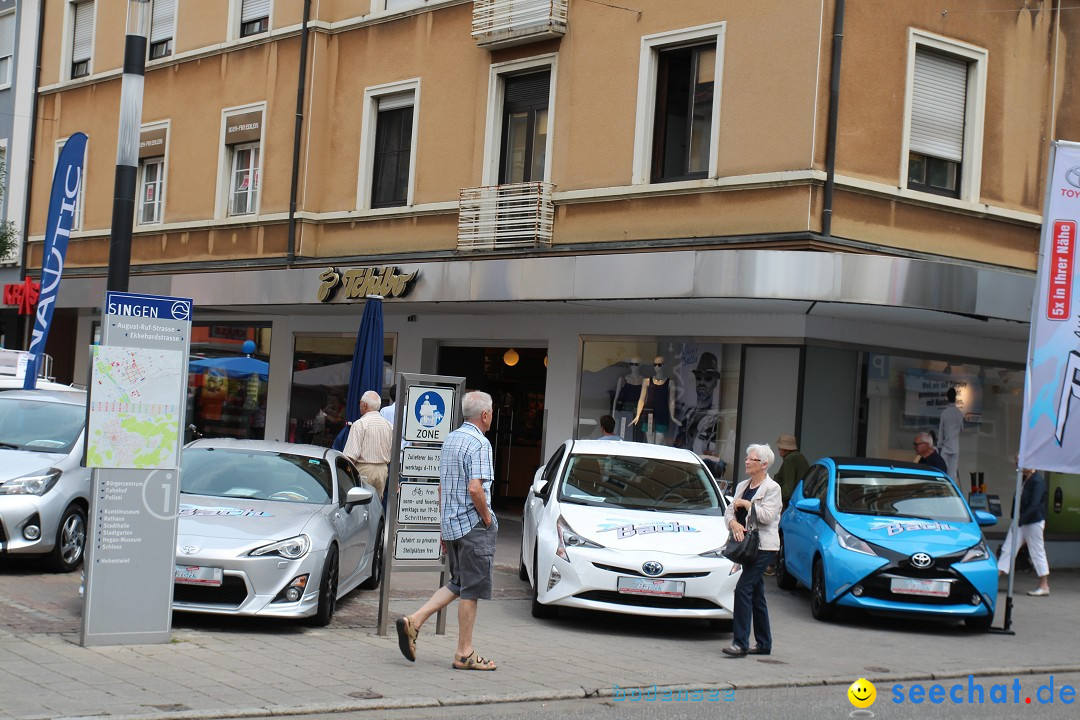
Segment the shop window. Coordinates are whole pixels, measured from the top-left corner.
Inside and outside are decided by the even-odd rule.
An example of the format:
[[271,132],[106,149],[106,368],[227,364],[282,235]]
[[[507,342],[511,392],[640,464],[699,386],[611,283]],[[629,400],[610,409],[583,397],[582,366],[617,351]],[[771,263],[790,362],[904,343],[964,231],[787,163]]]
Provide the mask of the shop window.
[[[292,382],[290,396],[288,442],[307,443],[329,447],[345,425],[347,414],[345,408],[351,366],[356,340],[355,335],[338,335],[330,336],[296,335],[294,343]],[[385,335],[384,340],[384,375],[382,393],[384,406],[387,402],[389,388],[394,382],[394,359],[396,343],[396,335]]]
[[191,357],[189,362],[187,423],[195,429],[186,437],[231,437],[245,439],[264,439],[265,434],[271,331],[270,325],[257,323],[234,323],[194,322],[191,333]]
[[93,0],[69,4],[72,21],[70,68],[70,79],[88,76],[91,71],[95,8]]
[[642,339],[634,341],[587,341],[584,346],[579,402],[580,414],[577,438],[586,439],[600,436],[599,419],[602,415],[614,416],[616,424],[615,432],[628,440],[686,448],[704,458],[718,479],[730,480],[735,476],[729,471],[736,456],[735,441],[741,346],[728,343],[674,339]]
[[153,0],[149,41],[149,59],[152,60],[166,57],[172,54],[173,48],[173,39],[175,31],[176,7],[176,0]]

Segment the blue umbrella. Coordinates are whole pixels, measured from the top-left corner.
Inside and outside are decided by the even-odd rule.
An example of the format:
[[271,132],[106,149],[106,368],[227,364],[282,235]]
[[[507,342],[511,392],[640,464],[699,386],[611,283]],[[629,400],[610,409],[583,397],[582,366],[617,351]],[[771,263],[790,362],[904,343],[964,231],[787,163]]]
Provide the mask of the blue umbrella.
[[209,370],[211,374],[235,378],[244,378],[256,374],[263,380],[268,380],[268,363],[248,356],[231,356],[227,357],[203,358],[189,361],[189,372],[203,372]]
[[365,391],[372,390],[381,395],[383,380],[384,330],[382,296],[368,295],[366,299],[354,351],[347,394],[346,417],[351,423],[359,418],[359,401]]

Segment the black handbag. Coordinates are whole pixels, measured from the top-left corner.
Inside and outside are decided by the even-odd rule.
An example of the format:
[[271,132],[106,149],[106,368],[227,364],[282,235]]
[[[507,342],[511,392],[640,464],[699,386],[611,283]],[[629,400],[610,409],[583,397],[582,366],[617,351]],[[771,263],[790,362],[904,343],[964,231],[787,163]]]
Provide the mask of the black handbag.
[[745,567],[754,563],[757,557],[759,546],[759,533],[757,525],[756,507],[751,503],[746,530],[741,541],[737,541],[731,535],[720,553],[732,562]]

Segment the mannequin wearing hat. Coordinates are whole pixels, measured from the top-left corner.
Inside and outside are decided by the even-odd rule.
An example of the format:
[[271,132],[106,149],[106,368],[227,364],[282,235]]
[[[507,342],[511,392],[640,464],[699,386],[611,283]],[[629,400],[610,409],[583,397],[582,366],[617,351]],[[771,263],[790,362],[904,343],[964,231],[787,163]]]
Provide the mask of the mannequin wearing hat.
[[674,446],[689,449],[701,456],[714,456],[718,453],[716,440],[718,419],[720,373],[716,354],[707,351],[702,353],[693,372],[696,400],[694,406],[685,408],[681,417],[681,426],[676,436]]
[[641,359],[637,357],[631,357],[625,362],[630,371],[625,375],[620,377],[617,382],[611,413],[616,423],[616,433],[621,433],[623,429],[632,426],[641,392],[641,388],[644,378],[640,372]]
[[653,363],[654,375],[643,380],[636,414],[632,423],[635,427],[644,420],[647,439],[654,444],[663,444],[664,436],[670,425],[680,426],[681,424],[675,417],[675,394],[672,390],[672,384],[665,371],[666,359],[662,356],[656,356]]
[[782,459],[782,464],[775,477],[776,481],[781,485],[782,501],[785,508],[793,491],[809,470],[809,464],[805,456],[799,451],[796,436],[789,434],[781,434],[777,441],[778,452]]

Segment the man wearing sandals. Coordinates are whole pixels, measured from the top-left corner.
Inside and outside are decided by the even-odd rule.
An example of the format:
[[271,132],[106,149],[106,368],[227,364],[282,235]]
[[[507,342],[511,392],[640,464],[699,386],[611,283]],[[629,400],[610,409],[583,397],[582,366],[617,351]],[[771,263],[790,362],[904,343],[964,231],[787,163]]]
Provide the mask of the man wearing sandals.
[[452,668],[489,671],[497,669],[495,663],[478,655],[471,643],[479,598],[490,599],[493,581],[493,569],[498,523],[491,509],[491,485],[493,481],[492,447],[484,434],[489,430],[492,420],[492,397],[486,393],[474,390],[462,398],[463,424],[447,436],[441,452],[440,472],[441,534],[449,564],[450,580],[417,611],[396,621],[399,648],[407,660],[416,660],[416,639],[420,629],[430,616],[459,598],[458,614],[459,636]]

